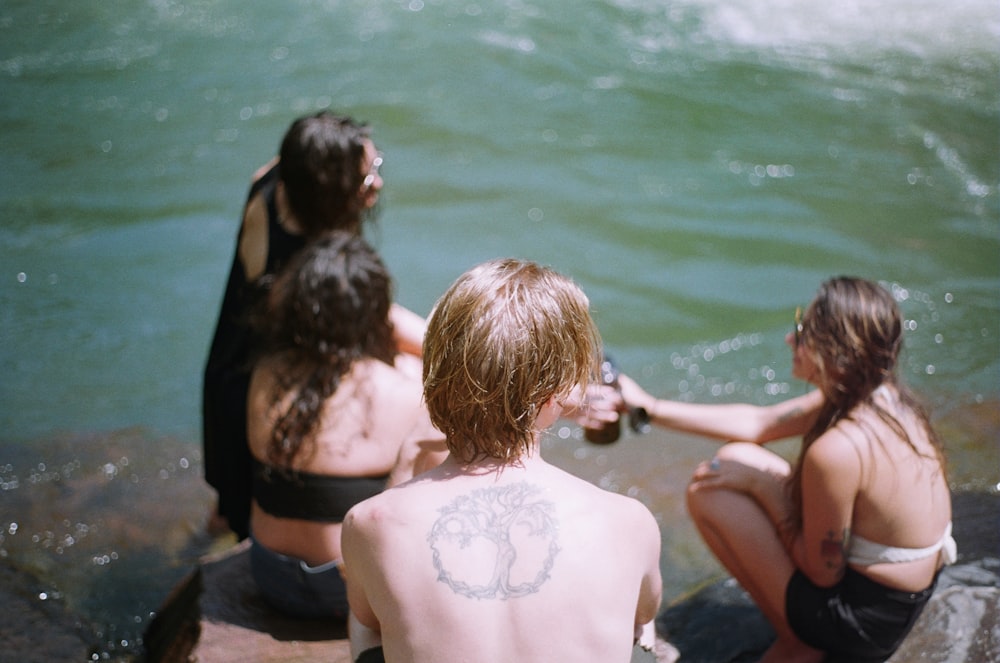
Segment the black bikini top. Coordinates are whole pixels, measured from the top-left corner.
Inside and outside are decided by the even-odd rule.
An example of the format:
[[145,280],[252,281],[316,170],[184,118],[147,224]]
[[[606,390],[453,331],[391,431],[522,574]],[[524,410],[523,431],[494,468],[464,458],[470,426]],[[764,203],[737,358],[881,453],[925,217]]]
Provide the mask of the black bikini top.
[[340,523],[349,509],[359,502],[379,494],[385,489],[388,475],[372,477],[350,477],[323,475],[298,471],[285,471],[262,463],[254,457],[253,462],[253,496],[261,508],[270,515],[281,518],[289,518],[320,522]]

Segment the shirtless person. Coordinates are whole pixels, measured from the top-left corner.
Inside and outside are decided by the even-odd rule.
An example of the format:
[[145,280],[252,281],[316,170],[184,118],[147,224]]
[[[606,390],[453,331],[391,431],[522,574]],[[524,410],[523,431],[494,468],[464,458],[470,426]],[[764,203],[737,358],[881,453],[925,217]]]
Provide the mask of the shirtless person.
[[450,456],[441,466],[355,506],[344,520],[342,543],[349,602],[357,621],[381,634],[386,662],[476,661],[482,663],[574,661],[600,663],[628,662],[638,633],[656,616],[663,588],[659,568],[660,532],[650,512],[638,501],[600,489],[545,462],[540,455],[540,436],[563,412],[563,403],[575,386],[586,382],[596,367],[600,344],[584,293],[567,278],[530,262],[499,260],[479,265],[458,279],[435,306],[424,342],[424,395],[433,423],[446,435]]

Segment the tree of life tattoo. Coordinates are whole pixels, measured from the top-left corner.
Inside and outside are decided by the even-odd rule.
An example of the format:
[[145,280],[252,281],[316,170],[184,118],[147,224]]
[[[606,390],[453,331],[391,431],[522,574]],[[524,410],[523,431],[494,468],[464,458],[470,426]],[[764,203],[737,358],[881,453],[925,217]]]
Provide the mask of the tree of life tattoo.
[[433,554],[433,562],[440,582],[447,584],[455,593],[478,599],[509,599],[536,593],[548,578],[558,552],[558,526],[553,503],[540,498],[540,488],[523,483],[479,489],[458,498],[439,510],[440,515],[433,525],[427,539]]

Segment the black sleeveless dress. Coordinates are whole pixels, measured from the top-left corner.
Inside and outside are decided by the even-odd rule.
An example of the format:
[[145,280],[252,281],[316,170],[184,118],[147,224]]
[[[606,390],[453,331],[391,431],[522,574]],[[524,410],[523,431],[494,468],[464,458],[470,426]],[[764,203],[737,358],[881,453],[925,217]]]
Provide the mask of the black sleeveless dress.
[[[249,284],[237,250],[234,256],[213,338],[204,370],[202,415],[203,419],[203,461],[206,481],[217,491],[219,512],[241,540],[249,536],[249,521],[252,492],[252,464],[247,438],[247,398],[255,340],[247,321],[248,313],[263,292],[258,280]],[[305,238],[286,232],[280,223],[275,198],[278,169],[276,164],[252,186],[247,198],[248,203],[260,192],[265,196],[268,224],[268,251],[264,276],[276,273],[298,251],[305,246]],[[242,223],[237,245],[242,234]]]

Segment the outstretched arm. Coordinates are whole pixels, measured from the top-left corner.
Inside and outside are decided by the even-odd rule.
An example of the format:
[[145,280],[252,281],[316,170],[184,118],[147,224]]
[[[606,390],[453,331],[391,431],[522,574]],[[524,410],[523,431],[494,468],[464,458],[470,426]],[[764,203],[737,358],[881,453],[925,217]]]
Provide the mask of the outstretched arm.
[[422,346],[424,334],[426,330],[426,322],[423,317],[397,303],[393,303],[390,312],[390,318],[393,324],[395,337],[399,350],[418,357],[422,356]]
[[802,435],[811,427],[823,402],[823,395],[818,390],[771,406],[757,406],[746,404],[694,404],[655,398],[640,387],[634,380],[623,374],[618,377],[625,406],[645,408],[653,423],[662,427],[725,441],[745,441],[760,444],[796,435]]
[[427,426],[414,431],[411,435],[402,445],[387,483],[388,487],[396,486],[407,481],[420,474],[440,465],[447,457],[449,453],[446,443],[445,437],[428,423]]

